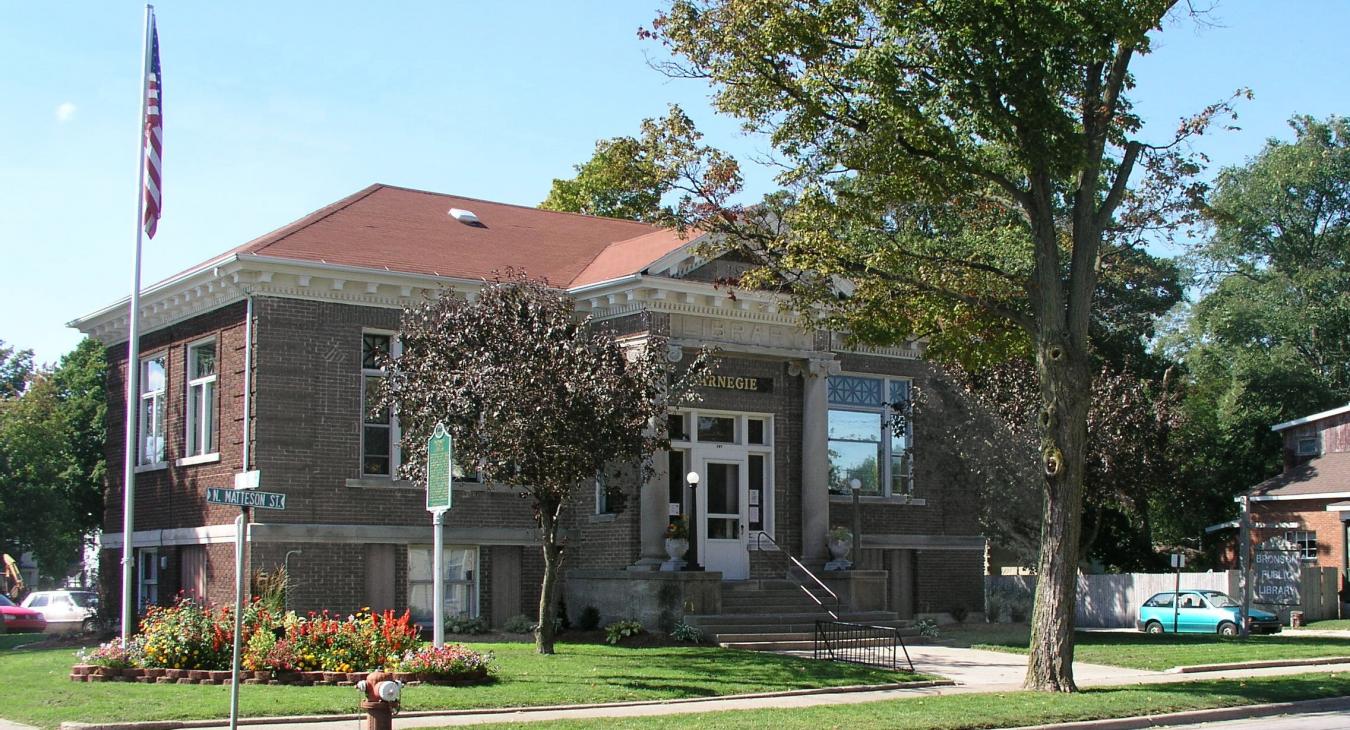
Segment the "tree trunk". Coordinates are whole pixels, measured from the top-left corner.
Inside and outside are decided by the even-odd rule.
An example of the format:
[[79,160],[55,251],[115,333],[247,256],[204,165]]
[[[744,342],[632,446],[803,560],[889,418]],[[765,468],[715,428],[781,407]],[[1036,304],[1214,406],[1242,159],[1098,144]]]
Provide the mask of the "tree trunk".
[[1087,416],[1091,384],[1086,348],[1072,348],[1060,340],[1038,342],[1037,364],[1041,383],[1043,409],[1040,422],[1042,434],[1042,463],[1045,475],[1040,556],[1038,563],[1038,579],[1031,628],[1030,654],[1024,687],[1035,690],[1065,692],[1076,691],[1072,670],[1078,563],[1080,545]]
[[535,633],[537,654],[554,654],[555,632],[554,620],[557,614],[558,600],[558,578],[560,565],[562,561],[562,549],[557,540],[557,519],[559,509],[542,508],[539,514],[544,562],[544,572],[539,605],[538,626]]

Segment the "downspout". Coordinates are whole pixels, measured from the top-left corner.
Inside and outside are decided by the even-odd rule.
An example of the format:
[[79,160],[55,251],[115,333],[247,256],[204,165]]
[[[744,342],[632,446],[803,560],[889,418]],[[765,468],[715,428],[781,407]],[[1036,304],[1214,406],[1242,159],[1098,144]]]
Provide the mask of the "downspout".
[[251,453],[250,443],[251,427],[252,354],[253,298],[251,293],[246,291],[246,306],[243,391],[243,424],[242,471],[249,472]]

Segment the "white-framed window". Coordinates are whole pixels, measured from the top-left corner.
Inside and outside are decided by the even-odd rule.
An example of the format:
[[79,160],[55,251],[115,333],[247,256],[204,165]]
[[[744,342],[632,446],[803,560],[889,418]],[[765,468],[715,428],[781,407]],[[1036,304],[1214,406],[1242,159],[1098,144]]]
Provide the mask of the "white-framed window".
[[159,552],[157,548],[145,548],[137,551],[137,563],[138,613],[144,613],[149,606],[158,605]]
[[828,424],[829,490],[834,493],[846,493],[853,478],[861,482],[861,494],[880,496],[908,495],[913,493],[913,432],[910,403],[911,381],[906,378],[854,375],[829,376],[827,387],[829,403]]
[[1318,549],[1315,531],[1301,530],[1296,531],[1289,531],[1285,533],[1285,539],[1294,544],[1300,550],[1303,561],[1315,561],[1318,557]]
[[774,424],[772,416],[768,414],[689,409],[669,413],[667,423],[671,447],[669,459],[669,510],[671,519],[677,518],[676,504],[682,505],[687,471],[693,467],[688,452],[699,445],[739,446],[745,451],[747,483],[746,528],[754,534],[761,530],[773,536],[774,475],[773,462]]
[[398,356],[398,342],[395,336],[389,332],[364,331],[362,335],[361,374],[362,421],[361,440],[361,476],[390,477],[396,476],[399,465],[399,431],[397,421],[389,407],[378,407],[378,397],[383,381],[387,374],[381,365],[381,358],[386,355]]
[[142,467],[165,464],[165,420],[166,356],[161,354],[141,360],[139,381],[140,403],[138,418],[138,437],[137,464]]
[[186,457],[204,456],[217,453],[217,342],[213,339],[188,345],[187,352],[186,436]]
[[1316,456],[1320,454],[1320,439],[1315,437],[1304,437],[1298,439],[1296,447],[1298,456]]
[[[479,615],[478,586],[478,548],[473,546],[445,546],[443,554],[444,615],[448,617],[464,616],[475,617]],[[408,552],[409,607],[414,620],[429,626],[434,620],[433,545],[409,545]]]

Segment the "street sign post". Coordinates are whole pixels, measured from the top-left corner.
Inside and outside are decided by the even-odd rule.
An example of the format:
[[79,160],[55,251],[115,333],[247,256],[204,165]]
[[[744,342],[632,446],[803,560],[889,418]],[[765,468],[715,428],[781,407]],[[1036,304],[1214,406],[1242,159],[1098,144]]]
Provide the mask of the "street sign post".
[[209,487],[206,495],[208,503],[229,505],[243,508],[252,507],[277,510],[284,510],[286,506],[286,494],[260,491]]
[[444,513],[452,507],[453,441],[443,423],[438,423],[427,442],[427,482],[426,505],[432,516],[433,528],[433,645],[438,648],[444,645],[443,523]]
[[240,683],[239,671],[240,667],[242,621],[244,593],[244,554],[247,537],[247,528],[244,510],[251,507],[284,511],[286,507],[286,494],[258,491],[261,480],[259,471],[253,470],[235,474],[235,488],[207,487],[205,500],[209,503],[240,507],[241,511],[235,522],[236,529],[235,552],[236,586],[236,599],[234,615],[234,630],[229,727],[233,730],[238,727],[238,695]]

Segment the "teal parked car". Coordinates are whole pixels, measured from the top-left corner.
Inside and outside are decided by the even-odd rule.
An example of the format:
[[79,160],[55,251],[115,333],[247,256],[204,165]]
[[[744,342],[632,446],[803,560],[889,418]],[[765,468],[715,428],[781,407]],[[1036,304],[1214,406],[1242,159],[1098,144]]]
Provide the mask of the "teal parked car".
[[[1137,629],[1152,634],[1173,633],[1175,620],[1177,633],[1216,633],[1223,636],[1236,636],[1239,632],[1241,604],[1223,592],[1212,590],[1184,590],[1179,593],[1181,602],[1174,609],[1177,593],[1171,591],[1156,593],[1140,607],[1136,624]],[[1253,633],[1278,633],[1282,629],[1277,615],[1254,608],[1249,611],[1249,630]]]

